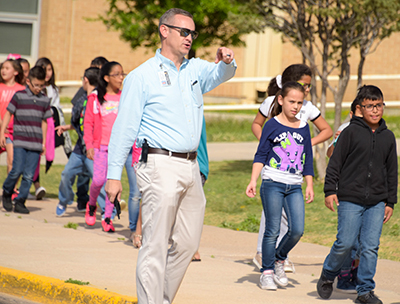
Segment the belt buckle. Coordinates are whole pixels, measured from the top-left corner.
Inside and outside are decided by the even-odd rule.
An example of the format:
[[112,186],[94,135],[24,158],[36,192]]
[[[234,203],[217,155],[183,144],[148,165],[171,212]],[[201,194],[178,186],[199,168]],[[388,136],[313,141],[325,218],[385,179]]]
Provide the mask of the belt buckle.
[[185,159],[190,160],[190,152],[187,152],[187,158]]

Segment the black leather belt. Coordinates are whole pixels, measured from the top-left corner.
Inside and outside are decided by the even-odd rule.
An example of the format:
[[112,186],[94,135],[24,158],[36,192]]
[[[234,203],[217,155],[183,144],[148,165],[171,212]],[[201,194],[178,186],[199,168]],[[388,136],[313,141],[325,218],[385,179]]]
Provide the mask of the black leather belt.
[[165,149],[155,148],[149,148],[148,151],[149,154],[158,154],[165,155],[182,158],[189,160],[195,160],[197,156],[197,152],[190,152],[184,153],[172,152]]

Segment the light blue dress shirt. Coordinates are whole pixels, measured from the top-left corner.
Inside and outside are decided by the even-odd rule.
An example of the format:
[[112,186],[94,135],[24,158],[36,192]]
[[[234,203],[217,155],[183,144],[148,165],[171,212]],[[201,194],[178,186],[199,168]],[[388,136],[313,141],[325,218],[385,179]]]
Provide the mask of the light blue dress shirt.
[[198,147],[203,123],[203,95],[234,76],[237,67],[234,60],[230,65],[221,61],[217,64],[196,58],[188,60],[185,57],[178,72],[174,62],[161,55],[159,48],[155,56],[144,63],[130,73],[124,82],[117,118],[114,124],[109,144],[108,171],[107,178],[120,180],[126,157],[136,138],[138,147],[142,146],[144,139],[148,141],[150,147],[166,149],[175,152],[187,152],[196,151]]

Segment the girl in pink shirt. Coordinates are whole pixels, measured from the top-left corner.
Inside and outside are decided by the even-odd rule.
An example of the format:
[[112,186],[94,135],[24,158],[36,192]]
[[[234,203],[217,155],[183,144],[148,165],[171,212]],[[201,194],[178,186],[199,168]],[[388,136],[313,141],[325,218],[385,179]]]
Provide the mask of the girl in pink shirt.
[[[8,105],[10,101],[16,92],[25,89],[25,86],[23,85],[24,77],[23,70],[20,64],[17,60],[8,59],[0,65],[0,113],[1,115],[0,122],[0,126]],[[7,170],[8,174],[11,171],[13,159],[13,146],[12,142],[13,138],[13,118],[11,118],[6,130],[5,134],[6,140],[6,146],[5,150],[7,153]],[[4,150],[0,151],[1,154]]]
[[[87,226],[94,226],[96,219],[96,201],[101,189],[106,181],[108,161],[108,146],[113,124],[117,116],[122,84],[124,76],[122,66],[118,63],[113,61],[106,64],[101,68],[99,86],[88,97],[84,122],[84,139],[87,150],[87,157],[93,160],[93,179],[90,188],[90,195],[89,202],[86,209],[85,219]],[[102,227],[105,232],[114,232],[115,230],[111,218],[114,205],[109,200],[106,195],[106,202],[104,218],[102,221]]]

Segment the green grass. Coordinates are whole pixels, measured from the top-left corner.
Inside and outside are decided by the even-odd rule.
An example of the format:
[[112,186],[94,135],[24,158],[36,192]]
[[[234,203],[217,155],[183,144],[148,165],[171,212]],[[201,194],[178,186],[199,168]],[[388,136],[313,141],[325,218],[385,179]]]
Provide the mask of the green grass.
[[69,283],[79,285],[88,285],[90,284],[89,282],[85,282],[78,280],[74,280],[76,279],[69,278],[69,279],[64,281],[65,283]]
[[[206,119],[207,141],[210,142],[242,142],[255,141],[256,139],[251,130],[251,126],[257,111],[233,111],[213,112],[222,115],[230,114],[230,117],[225,119],[211,117]],[[394,133],[396,138],[400,138],[400,123],[399,125],[400,118],[399,109],[395,108],[386,108],[384,118],[389,129]],[[332,129],[334,122],[334,111],[329,109],[326,113],[325,117]],[[342,112],[342,121],[345,120],[349,112],[348,110]]]
[[64,225],[64,228],[70,228],[75,230],[77,229],[79,225],[77,223],[69,222],[68,222],[68,224]]
[[[244,193],[250,179],[252,165],[252,161],[226,161],[224,162],[211,162],[209,178],[204,187],[207,200],[207,204],[205,216],[205,224],[237,230],[253,232],[258,232],[260,218],[262,210],[261,200],[258,194],[255,198],[248,198]],[[331,246],[335,239],[337,230],[337,213],[331,211],[325,207],[324,202],[323,185],[319,182],[315,182],[314,187],[315,197],[314,202],[305,206],[306,213],[305,224],[305,231],[301,241],[327,246]],[[396,207],[393,216],[388,223],[384,225],[382,233],[379,255],[382,258],[400,261],[400,214]],[[261,181],[259,179],[258,186],[258,192]]]
[[60,103],[63,104],[69,104],[67,105],[71,104],[71,99],[73,98],[67,97],[63,96],[65,97],[60,97]]

